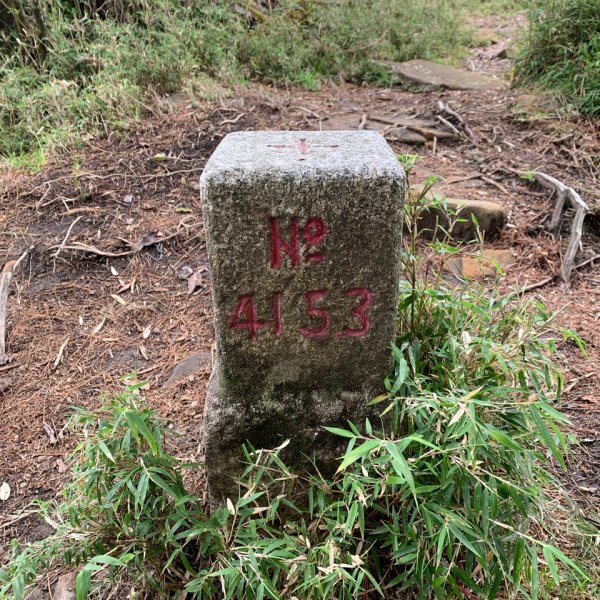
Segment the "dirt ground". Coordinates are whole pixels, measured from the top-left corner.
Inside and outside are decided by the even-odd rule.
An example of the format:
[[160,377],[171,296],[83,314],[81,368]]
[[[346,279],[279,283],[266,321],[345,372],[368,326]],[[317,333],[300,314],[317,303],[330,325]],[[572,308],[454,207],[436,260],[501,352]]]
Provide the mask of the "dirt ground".
[[[38,175],[9,171],[0,175],[0,253],[2,264],[27,253],[13,279],[8,304],[7,338],[10,363],[0,367],[0,482],[10,485],[10,498],[0,502],[0,562],[7,556],[9,539],[34,540],[49,534],[49,527],[33,514],[32,499],[53,497],[69,475],[67,456],[75,441],[65,426],[73,405],[98,407],[102,395],[120,389],[122,376],[133,371],[147,382],[146,399],[180,436],[172,441],[172,451],[184,459],[197,459],[204,398],[213,342],[209,274],[204,241],[198,179],[208,158],[226,132],[255,129],[320,129],[343,122],[347,128],[382,127],[370,116],[407,116],[435,120],[437,100],[443,100],[468,122],[476,141],[455,137],[419,145],[390,141],[396,152],[421,155],[414,173],[414,184],[432,174],[440,176],[440,186],[449,197],[495,200],[509,209],[509,224],[491,247],[511,250],[514,259],[502,282],[506,288],[530,284],[559,273],[568,231],[556,242],[541,226],[551,213],[554,200],[548,192],[521,178],[519,173],[533,169],[544,171],[577,189],[592,208],[600,206],[597,176],[600,126],[585,118],[561,116],[549,103],[526,113],[516,107],[517,91],[471,91],[380,89],[344,85],[327,87],[318,92],[248,88],[220,102],[195,107],[179,97],[166,101],[162,111],[148,115],[134,131],[111,133],[53,161]],[[559,324],[575,329],[587,344],[587,360],[571,343],[560,346],[559,359],[566,372],[566,394],[561,408],[571,417],[580,444],[564,478],[590,516],[600,501],[600,274],[593,263],[575,270],[569,286],[558,278],[530,292],[559,312]],[[498,56],[504,40],[472,54],[471,67],[499,74],[510,66]],[[600,251],[600,220],[590,215],[577,263],[593,256]],[[169,381],[178,363],[190,358]],[[59,245],[89,247],[57,250]]]

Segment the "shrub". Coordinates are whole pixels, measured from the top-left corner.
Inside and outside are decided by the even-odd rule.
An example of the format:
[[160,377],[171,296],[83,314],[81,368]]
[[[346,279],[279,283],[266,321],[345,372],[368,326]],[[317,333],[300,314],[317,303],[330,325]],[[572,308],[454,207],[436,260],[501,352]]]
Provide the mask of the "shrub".
[[600,4],[595,0],[536,0],[529,16],[529,28],[523,40],[523,46],[516,60],[516,69],[518,80],[522,83],[538,83],[542,86],[560,93],[568,100],[574,103],[582,112],[594,115],[600,114]]

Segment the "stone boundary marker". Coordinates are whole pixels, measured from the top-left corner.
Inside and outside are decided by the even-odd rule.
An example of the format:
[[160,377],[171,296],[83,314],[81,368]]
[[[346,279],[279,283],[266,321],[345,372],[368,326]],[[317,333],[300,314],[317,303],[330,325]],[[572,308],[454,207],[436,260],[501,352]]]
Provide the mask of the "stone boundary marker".
[[379,133],[365,131],[339,132],[240,132],[227,135],[207,163],[200,182],[213,293],[216,357],[205,405],[203,439],[210,497],[214,503],[237,493],[235,478],[243,470],[241,445],[248,440],[255,448],[273,448],[290,439],[284,458],[290,465],[301,469],[314,454],[323,471],[330,473],[343,449],[339,439],[323,430],[323,425],[346,426],[349,419],[361,426],[371,411],[367,400],[382,392],[383,382],[391,367],[390,347],[395,333],[405,175],[393,152]]

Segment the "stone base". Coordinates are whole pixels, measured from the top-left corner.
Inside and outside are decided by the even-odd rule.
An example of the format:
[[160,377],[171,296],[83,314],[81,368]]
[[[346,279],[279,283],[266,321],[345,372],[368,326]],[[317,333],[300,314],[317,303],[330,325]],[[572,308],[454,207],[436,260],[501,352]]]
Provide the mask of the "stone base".
[[216,367],[211,374],[205,404],[202,436],[205,462],[208,476],[209,497],[212,505],[218,505],[228,498],[237,499],[239,492],[238,479],[245,467],[240,440],[245,440],[257,449],[263,448],[272,449],[291,439],[290,444],[282,451],[281,458],[296,473],[315,469],[312,464],[314,458],[321,474],[327,477],[332,476],[337,468],[348,441],[325,430],[322,425],[346,428],[349,419],[362,431],[366,417],[375,425],[379,406],[368,406],[368,401],[381,392],[347,391],[334,392],[330,390],[293,390],[282,388],[261,391],[251,404],[224,389],[219,383],[219,371]]

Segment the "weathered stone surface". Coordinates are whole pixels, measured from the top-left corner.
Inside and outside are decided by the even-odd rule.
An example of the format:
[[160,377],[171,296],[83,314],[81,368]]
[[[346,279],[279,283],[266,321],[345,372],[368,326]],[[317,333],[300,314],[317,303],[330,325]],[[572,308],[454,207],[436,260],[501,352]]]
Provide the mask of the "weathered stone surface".
[[314,453],[326,471],[340,451],[339,440],[322,430],[324,425],[345,425],[348,419],[361,423],[369,412],[366,402],[382,390],[383,380],[391,366],[390,345],[394,337],[405,176],[396,158],[379,133],[365,131],[347,132],[247,132],[228,135],[212,156],[201,178],[201,190],[212,279],[216,341],[216,364],[212,373],[205,408],[203,436],[210,494],[214,502],[236,491],[231,479],[241,471],[240,446],[247,440],[256,447],[276,447],[290,437],[286,459],[298,467]]
[[[449,232],[452,240],[470,241],[478,239],[478,229],[486,240],[493,240],[499,236],[507,221],[507,212],[503,206],[495,202],[480,200],[445,198],[446,210],[441,207],[431,209],[423,213],[419,223],[419,228],[425,235],[432,234],[436,227],[436,223],[443,229]],[[438,230],[437,237],[444,235],[442,231]],[[453,224],[450,230],[449,228],[452,220]],[[477,226],[473,220],[474,216]]]
[[435,87],[442,87],[455,90],[482,90],[505,89],[509,86],[505,81],[488,76],[424,60],[417,59],[401,63],[389,61],[380,61],[389,69],[392,74],[401,76],[415,83]]

